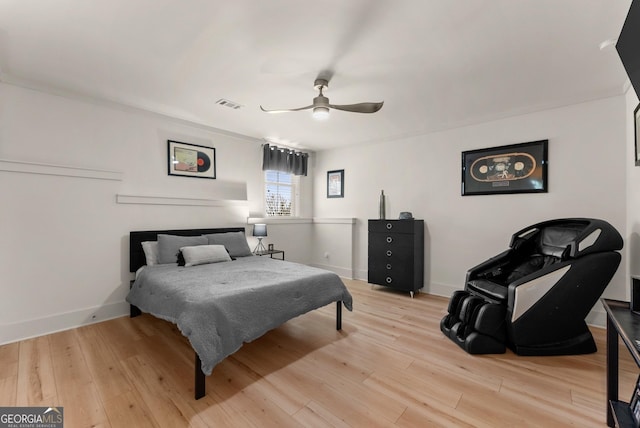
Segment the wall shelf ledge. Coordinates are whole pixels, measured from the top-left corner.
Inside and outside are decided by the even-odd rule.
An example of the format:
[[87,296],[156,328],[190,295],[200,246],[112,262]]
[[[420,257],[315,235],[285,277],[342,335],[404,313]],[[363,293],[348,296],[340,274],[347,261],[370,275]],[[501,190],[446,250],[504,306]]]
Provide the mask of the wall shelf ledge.
[[108,180],[123,181],[123,173],[119,171],[103,170],[90,168],[70,166],[52,164],[0,159],[0,171],[16,173],[21,173],[60,176],[82,178]]
[[234,206],[247,204],[247,200],[222,200],[195,198],[174,197],[164,196],[134,195],[118,194],[116,196],[116,203],[121,204],[158,205],[196,206]]

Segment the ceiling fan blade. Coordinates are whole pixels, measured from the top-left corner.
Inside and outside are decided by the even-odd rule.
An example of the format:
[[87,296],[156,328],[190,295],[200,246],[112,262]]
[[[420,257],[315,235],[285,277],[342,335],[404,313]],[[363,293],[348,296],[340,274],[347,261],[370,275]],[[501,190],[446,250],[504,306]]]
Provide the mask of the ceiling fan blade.
[[265,109],[261,106],[260,107],[263,112],[272,113],[279,113],[292,112],[310,109],[314,107],[313,105],[309,105],[309,106],[299,108],[291,109],[289,109],[269,110]]
[[381,109],[384,103],[384,102],[375,103],[369,102],[365,102],[367,103],[362,103],[346,105],[337,105],[329,104],[329,107],[333,109],[346,111],[350,112],[365,113],[374,113]]

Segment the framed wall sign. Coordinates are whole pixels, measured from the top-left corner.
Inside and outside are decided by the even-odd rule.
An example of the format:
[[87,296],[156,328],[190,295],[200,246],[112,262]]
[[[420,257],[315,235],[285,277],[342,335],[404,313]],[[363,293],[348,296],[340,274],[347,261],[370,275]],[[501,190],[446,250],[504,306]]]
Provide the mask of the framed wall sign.
[[634,109],[634,136],[635,158],[635,165],[640,167],[640,149],[639,145],[640,131],[640,104]]
[[168,174],[173,175],[212,179],[216,179],[216,167],[215,148],[191,144],[168,140]]
[[342,170],[327,171],[327,198],[344,198],[344,169]]
[[471,195],[503,194],[516,193],[541,193],[548,192],[547,175],[548,162],[547,158],[548,146],[548,140],[537,141],[497,147],[462,152],[462,183],[461,192],[462,196]]

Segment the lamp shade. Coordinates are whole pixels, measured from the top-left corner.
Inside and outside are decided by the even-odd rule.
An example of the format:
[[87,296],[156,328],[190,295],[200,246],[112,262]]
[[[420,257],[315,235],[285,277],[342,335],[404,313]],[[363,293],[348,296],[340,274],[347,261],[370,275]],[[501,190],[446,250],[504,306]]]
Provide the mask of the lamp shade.
[[258,237],[266,237],[267,235],[267,225],[265,224],[254,224],[253,229],[253,236]]

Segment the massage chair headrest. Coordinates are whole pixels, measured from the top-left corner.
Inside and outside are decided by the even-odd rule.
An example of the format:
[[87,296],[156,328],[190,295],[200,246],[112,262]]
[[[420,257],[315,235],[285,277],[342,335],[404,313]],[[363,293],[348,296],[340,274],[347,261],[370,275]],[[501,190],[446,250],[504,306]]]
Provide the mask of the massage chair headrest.
[[542,222],[523,229],[512,236],[510,248],[517,248],[533,240],[537,241],[536,250],[545,255],[557,257],[560,259],[575,258],[591,253],[607,251],[616,251],[622,249],[623,245],[622,237],[614,227],[606,221],[595,219],[577,218],[573,219],[559,219]]

